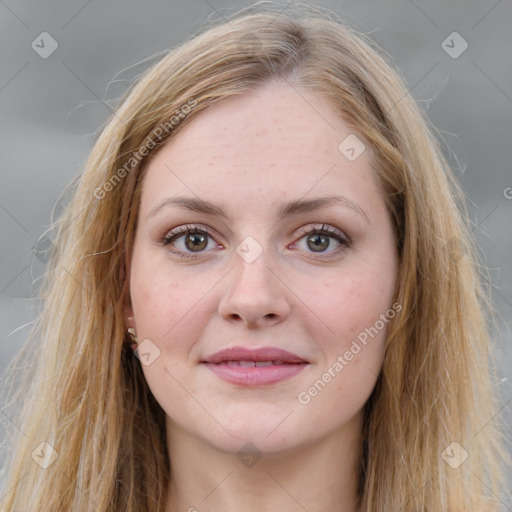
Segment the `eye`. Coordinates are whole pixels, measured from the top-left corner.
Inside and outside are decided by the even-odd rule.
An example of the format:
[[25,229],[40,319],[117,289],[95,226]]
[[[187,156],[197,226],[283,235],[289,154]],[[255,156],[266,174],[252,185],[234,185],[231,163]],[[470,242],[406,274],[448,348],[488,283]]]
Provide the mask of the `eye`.
[[[350,241],[348,237],[344,235],[341,231],[331,226],[323,224],[322,225],[312,226],[307,226],[300,229],[296,234],[301,237],[299,241],[294,243],[293,247],[303,240],[305,241],[305,250],[309,249],[313,252],[323,256],[324,254],[328,257],[332,257],[334,253],[337,255],[347,249],[350,245]],[[333,250],[327,251],[333,244],[335,246]],[[332,239],[336,240],[334,244],[331,241]]]
[[[178,247],[178,250],[172,250],[170,251],[183,259],[192,259],[196,257],[193,253],[198,253],[202,252],[208,247],[209,243],[208,239],[213,237],[213,234],[210,229],[205,226],[191,225],[185,225],[177,228],[166,234],[160,241],[163,246],[174,245],[181,239],[181,247]],[[214,248],[219,246],[213,242]]]

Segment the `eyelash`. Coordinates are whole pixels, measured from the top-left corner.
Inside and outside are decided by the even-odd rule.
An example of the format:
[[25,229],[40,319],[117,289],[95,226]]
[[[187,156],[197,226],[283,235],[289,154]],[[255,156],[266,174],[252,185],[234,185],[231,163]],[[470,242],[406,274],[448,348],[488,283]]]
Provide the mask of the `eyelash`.
[[[335,228],[324,224],[320,225],[318,224],[314,227],[304,227],[300,228],[297,234],[299,240],[312,233],[327,235],[340,243],[341,245],[328,253],[316,253],[319,254],[329,254],[322,259],[333,257],[347,250],[351,245],[351,241],[342,232]],[[197,234],[204,233],[213,239],[214,235],[211,229],[203,225],[185,225],[176,228],[169,232],[159,239],[159,244],[163,246],[167,246],[185,234]],[[191,260],[200,257],[200,253],[186,253],[179,251],[169,250],[182,259]]]

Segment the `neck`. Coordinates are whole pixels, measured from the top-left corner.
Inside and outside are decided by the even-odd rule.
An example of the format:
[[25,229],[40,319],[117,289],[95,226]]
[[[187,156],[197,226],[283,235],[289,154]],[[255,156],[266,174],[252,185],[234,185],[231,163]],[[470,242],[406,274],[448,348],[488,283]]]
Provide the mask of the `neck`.
[[361,439],[360,431],[361,417],[357,416],[339,431],[308,445],[277,453],[263,453],[260,457],[237,457],[236,453],[222,452],[203,440],[192,436],[167,419],[167,435],[171,466],[171,478],[165,512],[187,511],[192,512],[235,511],[254,512],[264,510],[278,510],[282,512],[318,512],[328,510],[335,512],[357,512],[357,500]]

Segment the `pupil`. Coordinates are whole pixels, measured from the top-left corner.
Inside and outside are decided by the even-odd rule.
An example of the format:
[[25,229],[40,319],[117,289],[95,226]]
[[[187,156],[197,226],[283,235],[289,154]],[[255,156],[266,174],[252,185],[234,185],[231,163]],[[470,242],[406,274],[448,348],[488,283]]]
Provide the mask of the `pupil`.
[[191,244],[187,243],[187,247],[190,249],[199,248],[201,249],[205,247],[201,247],[199,246],[205,243],[206,237],[204,234],[196,233],[191,233],[193,234],[189,234],[189,238],[186,240],[191,242]]
[[315,250],[319,248],[321,249],[325,249],[328,247],[329,243],[328,237],[324,235],[317,233],[313,234],[309,237],[309,241],[313,242],[313,247]]

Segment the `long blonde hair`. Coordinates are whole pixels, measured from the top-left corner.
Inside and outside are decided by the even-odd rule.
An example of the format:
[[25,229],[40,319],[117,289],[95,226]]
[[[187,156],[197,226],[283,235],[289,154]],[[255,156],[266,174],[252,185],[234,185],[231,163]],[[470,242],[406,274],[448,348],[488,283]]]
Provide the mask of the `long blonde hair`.
[[[496,415],[499,409],[491,356],[489,319],[491,311],[469,232],[463,195],[448,167],[432,128],[383,52],[328,11],[301,4],[282,11],[274,6],[258,6],[241,11],[223,23],[211,23],[188,41],[164,55],[131,86],[94,145],[81,176],[72,183],[72,197],[55,227],[58,231],[43,290],[44,307],[22,352],[10,365],[8,380],[18,392],[9,403],[17,409],[5,423],[13,435],[3,502],[3,511],[95,511],[162,512],[171,474],[165,438],[165,414],[148,389],[139,362],[130,349],[123,314],[128,292],[126,271],[132,249],[144,168],[160,147],[205,108],[228,97],[241,94],[273,78],[307,88],[327,98],[337,113],[359,133],[373,153],[373,167],[395,226],[401,264],[394,297],[403,310],[389,325],[385,360],[375,388],[366,406],[360,478],[361,511],[442,512],[495,511],[503,494],[503,441]],[[14,387],[15,370],[21,371],[22,381]],[[455,456],[461,464],[449,461]]]

